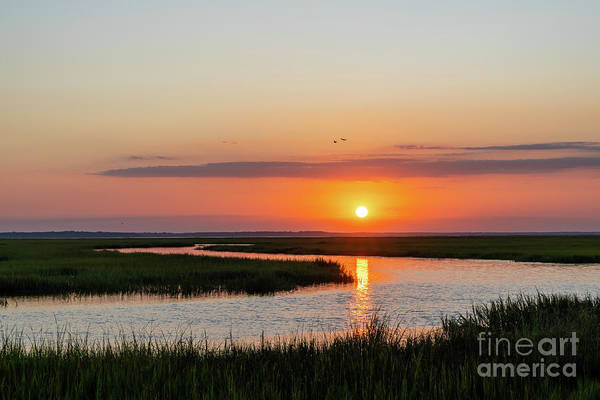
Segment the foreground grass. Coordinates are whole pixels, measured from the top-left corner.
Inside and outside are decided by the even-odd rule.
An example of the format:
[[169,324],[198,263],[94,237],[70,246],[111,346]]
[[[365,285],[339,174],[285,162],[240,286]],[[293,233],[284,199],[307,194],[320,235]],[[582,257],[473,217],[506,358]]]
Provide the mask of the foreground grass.
[[332,282],[349,282],[352,278],[343,272],[341,266],[335,263],[323,261],[308,262],[255,260],[184,255],[128,254],[94,251],[98,248],[170,246],[193,245],[194,240],[173,239],[143,240],[8,240],[0,241],[0,297],[34,295],[106,294],[115,293],[140,293],[174,295],[192,295],[216,291],[256,293],[270,293],[281,290],[291,290],[300,286]]
[[[541,295],[535,298],[523,297],[476,307],[470,315],[442,320],[442,329],[428,335],[406,337],[400,329],[391,329],[375,317],[365,328],[322,342],[305,339],[265,343],[253,346],[231,345],[219,348],[209,348],[203,343],[188,339],[169,344],[149,341],[123,342],[95,346],[64,341],[62,345],[39,345],[28,348],[16,338],[6,338],[0,346],[0,397],[13,399],[26,398],[104,398],[173,399],[192,398],[215,399],[470,399],[595,399],[600,397],[600,299]],[[539,357],[520,357],[502,355],[492,358],[478,355],[477,334],[489,330],[494,336],[514,339],[526,337],[536,341],[543,337],[569,337],[574,330],[580,339],[576,356],[546,357],[546,362],[576,362],[578,378],[482,378],[477,373],[477,365],[482,362],[539,362]]]
[[600,235],[591,236],[475,236],[453,237],[448,236],[432,237],[344,237],[318,238],[283,238],[219,239],[216,243],[253,243],[255,246],[245,247],[212,246],[211,250],[221,250],[274,253],[373,256],[421,257],[430,258],[492,259],[539,262],[578,263],[600,263]]

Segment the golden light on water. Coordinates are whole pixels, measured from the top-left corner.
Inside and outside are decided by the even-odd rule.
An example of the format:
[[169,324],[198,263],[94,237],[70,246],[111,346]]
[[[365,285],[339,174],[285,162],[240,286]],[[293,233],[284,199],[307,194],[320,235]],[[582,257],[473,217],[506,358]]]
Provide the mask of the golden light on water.
[[357,291],[361,292],[365,292],[367,290],[369,282],[369,273],[368,260],[366,259],[356,258],[356,271],[357,287]]
[[369,266],[368,259],[358,258],[356,260],[356,287],[354,299],[351,308],[352,323],[355,329],[361,330],[367,321],[369,316],[370,302],[368,290],[369,286]]
[[368,214],[368,209],[364,206],[360,206],[356,208],[355,213],[357,217],[361,218],[365,218]]

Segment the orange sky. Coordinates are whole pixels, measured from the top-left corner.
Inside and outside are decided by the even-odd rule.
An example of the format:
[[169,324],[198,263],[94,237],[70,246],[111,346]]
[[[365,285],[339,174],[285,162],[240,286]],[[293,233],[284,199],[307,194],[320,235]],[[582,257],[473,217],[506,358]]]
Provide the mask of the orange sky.
[[[548,230],[555,226],[557,230],[565,229],[565,221],[571,219],[573,227],[581,229],[597,222],[600,208],[596,199],[600,198],[600,176],[596,173],[565,173],[508,176],[498,175],[485,175],[473,177],[422,178],[368,181],[270,178],[245,179],[233,178],[124,178],[70,174],[55,175],[44,173],[28,174],[3,186],[10,195],[0,198],[0,207],[12,221],[36,219],[45,221],[54,227],[76,230],[79,219],[116,217],[111,229],[124,230],[137,230],[148,226],[160,231],[162,224],[175,229],[177,222],[166,222],[170,216],[216,216],[205,222],[196,218],[197,230],[236,230],[231,218],[224,218],[227,224],[220,225],[219,216],[246,217],[240,219],[240,227],[247,229],[261,229],[357,231],[399,231],[506,230],[505,226],[525,229],[530,222],[524,221],[520,226],[514,222],[496,227],[498,218],[518,219],[524,217],[546,219],[550,223],[539,225]],[[363,220],[355,217],[354,210],[359,205],[368,206],[369,216]],[[154,224],[143,224],[144,217],[151,216],[168,217]],[[196,225],[190,223],[181,225],[189,230]],[[588,220],[588,225],[581,225],[581,220]]]
[[[77,4],[60,0],[51,4],[34,0],[27,8],[12,4],[4,6],[0,34],[4,57],[0,82],[0,231],[65,229],[221,231],[240,230],[431,231],[465,231],[600,230],[600,74],[598,4],[539,1],[515,6],[486,0],[478,2],[457,1],[432,7],[427,4],[377,1],[368,5],[352,2],[250,3],[237,1],[211,4],[114,2]],[[358,204],[369,207],[369,217],[359,221],[353,213]]]

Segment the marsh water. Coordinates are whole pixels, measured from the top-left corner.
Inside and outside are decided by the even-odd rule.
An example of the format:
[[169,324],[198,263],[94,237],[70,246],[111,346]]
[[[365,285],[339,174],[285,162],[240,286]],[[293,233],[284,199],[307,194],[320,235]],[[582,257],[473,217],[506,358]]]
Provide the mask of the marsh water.
[[582,295],[597,295],[600,289],[600,264],[578,265],[530,263],[492,260],[425,259],[394,257],[375,257],[294,255],[209,251],[194,247],[127,249],[114,250],[124,252],[148,252],[164,254],[190,254],[223,257],[310,260],[319,257],[339,262],[356,278],[354,283],[322,285],[264,296],[233,295],[215,294],[183,298],[136,295],[123,295],[59,298],[46,297],[28,298],[9,298],[6,306],[0,310],[0,334],[20,334],[31,340],[53,340],[60,331],[91,340],[99,340],[132,334],[157,337],[167,340],[182,334],[217,342],[226,339],[253,340],[262,336],[291,335],[322,332],[342,331],[364,323],[374,311],[408,328],[439,326],[441,316],[468,312],[474,304],[520,294],[553,293],[568,293]]

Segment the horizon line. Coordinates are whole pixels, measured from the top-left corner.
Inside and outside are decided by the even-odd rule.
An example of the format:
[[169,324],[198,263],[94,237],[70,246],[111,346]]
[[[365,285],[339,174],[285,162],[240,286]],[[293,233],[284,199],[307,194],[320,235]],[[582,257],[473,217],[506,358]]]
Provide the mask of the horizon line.
[[161,231],[125,232],[113,231],[92,231],[62,230],[60,231],[6,231],[0,232],[0,238],[10,238],[10,236],[28,236],[43,235],[47,237],[54,236],[66,236],[71,235],[85,237],[101,237],[101,235],[108,235],[114,237],[129,237],[154,235],[166,237],[171,236],[192,238],[196,235],[206,238],[211,238],[206,235],[214,235],[218,237],[235,236],[254,237],[251,235],[266,237],[270,236],[279,237],[295,237],[299,236],[310,237],[325,237],[329,236],[346,237],[359,237],[378,236],[382,237],[405,236],[458,236],[463,235],[467,236],[516,235],[546,236],[551,235],[600,235],[600,231],[476,231],[415,231],[393,232],[336,232],[316,230],[303,230],[297,231],[283,230],[279,231],[267,230],[245,231],[195,231],[183,232]]

